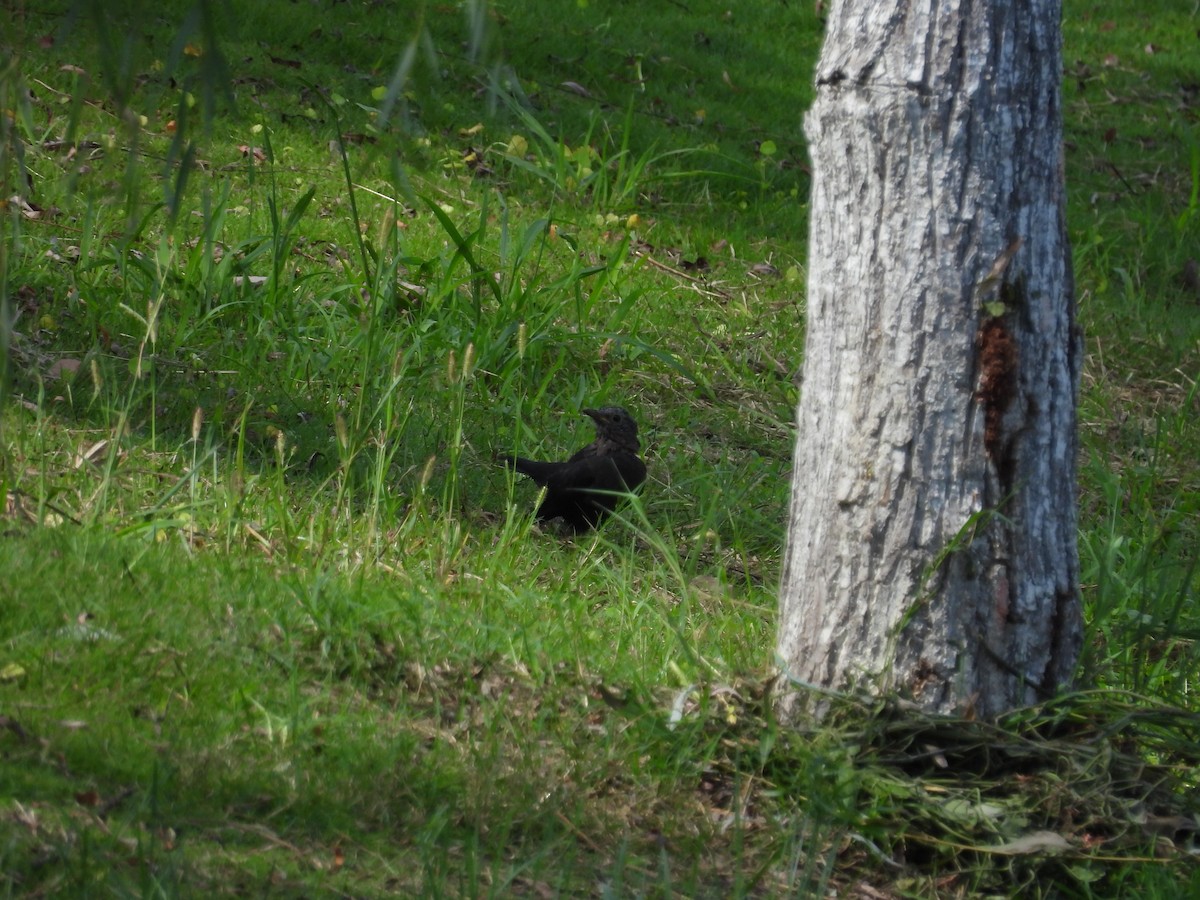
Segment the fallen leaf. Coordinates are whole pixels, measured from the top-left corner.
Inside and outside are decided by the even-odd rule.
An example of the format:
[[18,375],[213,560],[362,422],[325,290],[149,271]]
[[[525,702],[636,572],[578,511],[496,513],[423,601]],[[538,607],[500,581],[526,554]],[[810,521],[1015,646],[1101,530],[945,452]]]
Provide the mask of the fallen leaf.
[[672,704],[671,711],[668,717],[667,725],[668,729],[673,731],[678,724],[682,719],[691,704],[691,698],[697,687],[693,684],[686,687],[677,693]]
[[53,379],[68,379],[73,377],[78,371],[81,366],[81,361],[73,358],[62,358],[53,362],[47,371],[47,377]]
[[528,150],[528,141],[524,136],[517,134],[511,137],[506,148],[506,152],[510,155],[523,158]]
[[77,456],[75,462],[75,468],[79,468],[88,463],[97,464],[101,459],[108,448],[109,444],[109,439],[101,439],[93,444]]
[[559,85],[564,89],[585,98],[592,98],[591,94],[586,88],[574,81],[564,81]]
[[36,219],[40,217],[42,213],[42,208],[30,203],[17,194],[9,198],[8,203],[16,207],[26,219]]
[[1072,846],[1068,840],[1060,834],[1049,831],[1037,831],[1005,843],[990,847],[991,852],[1006,855],[1052,854],[1071,850]]

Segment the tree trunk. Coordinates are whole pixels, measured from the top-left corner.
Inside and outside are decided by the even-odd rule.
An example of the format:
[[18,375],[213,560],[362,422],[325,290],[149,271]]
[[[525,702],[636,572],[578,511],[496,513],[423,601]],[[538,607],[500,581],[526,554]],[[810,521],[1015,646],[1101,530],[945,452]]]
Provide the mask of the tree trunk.
[[1082,353],[1064,219],[1059,0],[842,1],[833,3],[817,74],[817,98],[805,121],[813,163],[808,284],[808,329],[781,603],[779,658],[792,687],[783,694],[783,713],[796,713],[806,685],[835,690],[861,683],[910,696],[927,710],[989,715],[1048,696],[1070,679],[1081,643],[1076,536],[1076,398]]

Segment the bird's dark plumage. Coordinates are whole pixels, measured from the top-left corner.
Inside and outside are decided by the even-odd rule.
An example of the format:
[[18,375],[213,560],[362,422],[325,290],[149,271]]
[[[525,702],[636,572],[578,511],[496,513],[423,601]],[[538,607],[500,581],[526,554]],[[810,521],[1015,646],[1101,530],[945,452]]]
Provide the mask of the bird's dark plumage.
[[515,456],[505,458],[504,462],[546,489],[546,494],[536,513],[539,522],[561,517],[571,530],[577,533],[593,528],[614,509],[620,498],[618,494],[636,490],[646,479],[646,466],[638,455],[640,448],[636,424],[628,412],[620,407],[605,407],[600,409],[585,409],[581,411],[593,419],[597,434],[595,441],[575,453],[566,462],[542,462]]

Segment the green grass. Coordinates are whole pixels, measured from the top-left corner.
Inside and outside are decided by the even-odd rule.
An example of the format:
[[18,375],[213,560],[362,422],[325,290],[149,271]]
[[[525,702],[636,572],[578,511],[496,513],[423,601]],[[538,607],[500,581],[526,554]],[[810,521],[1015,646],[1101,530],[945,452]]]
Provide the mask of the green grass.
[[[1082,400],[1081,541],[1089,633],[1077,693],[999,723],[920,722],[884,704],[838,704],[818,729],[781,733],[766,711],[804,317],[805,154],[800,127],[822,28],[809,3],[739,9],[699,0],[646,12],[637,4],[258,4],[188,20],[186,3],[106,4],[108,20],[52,2],[9,15],[0,80],[0,176],[4,201],[0,264],[4,356],[0,424],[0,890],[5,896],[382,895],[806,896],[868,884],[890,896],[1182,896],[1198,885],[1185,852],[1196,814],[1197,548],[1200,544],[1200,298],[1185,274],[1199,247],[1196,14],[1177,4],[1070,6],[1065,22],[1069,213],[1088,356]],[[531,524],[536,492],[493,463],[500,453],[566,454],[591,437],[581,406],[626,404],[642,424],[651,476],[641,499],[599,534],[568,542]],[[1005,847],[1041,831],[1068,842],[1019,854]]]

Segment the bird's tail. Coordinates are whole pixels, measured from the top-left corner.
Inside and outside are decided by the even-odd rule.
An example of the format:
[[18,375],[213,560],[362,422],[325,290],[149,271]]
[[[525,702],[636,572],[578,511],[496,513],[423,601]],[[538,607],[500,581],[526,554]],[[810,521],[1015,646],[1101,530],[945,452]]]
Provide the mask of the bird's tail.
[[499,461],[517,472],[530,478],[536,483],[543,485],[558,464],[554,463],[537,461],[513,455],[504,455],[499,457]]

